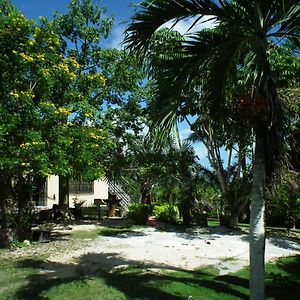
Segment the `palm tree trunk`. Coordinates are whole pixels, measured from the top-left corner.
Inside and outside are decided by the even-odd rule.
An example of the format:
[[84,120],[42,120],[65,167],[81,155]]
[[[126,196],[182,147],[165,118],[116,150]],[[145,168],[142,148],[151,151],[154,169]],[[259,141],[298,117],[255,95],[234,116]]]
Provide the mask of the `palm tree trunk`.
[[264,191],[266,180],[266,169],[265,146],[265,138],[264,131],[258,129],[256,132],[256,141],[254,161],[253,179],[253,183],[251,195],[250,224],[250,300],[261,300],[265,299],[264,281],[265,275],[265,227],[264,214],[265,210]]

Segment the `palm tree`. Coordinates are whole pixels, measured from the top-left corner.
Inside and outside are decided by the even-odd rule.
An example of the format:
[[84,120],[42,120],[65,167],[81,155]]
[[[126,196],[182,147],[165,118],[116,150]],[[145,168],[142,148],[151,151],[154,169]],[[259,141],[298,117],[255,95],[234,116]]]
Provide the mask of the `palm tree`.
[[226,94],[229,82],[243,69],[244,98],[250,99],[248,108],[255,135],[255,147],[252,190],[251,194],[250,239],[250,299],[260,300],[264,298],[264,259],[265,237],[264,214],[264,189],[267,181],[271,179],[276,165],[280,157],[280,146],[283,142],[283,115],[280,101],[268,57],[268,49],[281,41],[292,40],[299,47],[300,7],[299,0],[220,0],[216,1],[208,0],[146,0],[139,5],[126,32],[125,42],[130,50],[145,56],[151,44],[151,38],[156,30],[162,25],[171,20],[179,21],[191,18],[196,19],[191,27],[205,20],[203,16],[209,16],[215,23],[215,31],[201,31],[190,34],[188,39],[182,45],[181,53],[166,65],[166,76],[161,75],[158,84],[158,114],[160,123],[169,126],[176,120],[178,109],[191,101],[186,92],[199,81],[200,83],[199,101],[205,101],[211,118],[216,119],[224,118]]

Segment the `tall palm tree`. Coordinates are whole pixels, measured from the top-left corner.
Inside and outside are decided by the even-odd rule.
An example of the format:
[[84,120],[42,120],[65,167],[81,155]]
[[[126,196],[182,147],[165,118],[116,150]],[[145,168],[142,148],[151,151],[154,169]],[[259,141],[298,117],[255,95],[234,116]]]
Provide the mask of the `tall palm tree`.
[[251,194],[250,241],[250,299],[260,300],[264,298],[264,254],[265,242],[264,209],[264,188],[267,181],[272,178],[275,166],[280,157],[280,147],[283,141],[283,115],[280,101],[268,57],[268,49],[283,41],[292,40],[299,47],[300,7],[299,0],[149,0],[145,0],[138,7],[126,32],[125,42],[130,50],[137,53],[146,55],[151,43],[151,38],[157,29],[170,20],[181,21],[192,17],[195,21],[191,27],[205,20],[208,15],[215,23],[215,31],[201,31],[191,34],[182,46],[181,53],[174,59],[166,64],[166,76],[161,75],[158,85],[158,112],[160,123],[170,125],[176,118],[178,110],[190,101],[186,91],[201,79],[201,91],[199,95],[199,101],[205,101],[208,108],[208,112],[212,118],[219,119],[225,116],[224,111],[229,78],[231,82],[240,69],[244,69],[244,96],[251,101],[248,108],[255,134],[255,148],[252,190]]

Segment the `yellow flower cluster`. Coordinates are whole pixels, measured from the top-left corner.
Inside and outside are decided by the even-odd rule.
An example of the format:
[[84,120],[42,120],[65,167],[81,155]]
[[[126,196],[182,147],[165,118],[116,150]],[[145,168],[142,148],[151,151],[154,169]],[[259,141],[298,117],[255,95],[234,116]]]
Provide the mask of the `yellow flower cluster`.
[[58,69],[67,73],[70,72],[68,65],[65,63],[61,63],[58,65],[57,66]]
[[39,141],[32,141],[34,142],[29,142],[23,143],[19,146],[24,149],[28,148],[32,146],[40,145],[44,145],[46,143]]
[[30,163],[27,163],[23,162],[22,161],[21,166],[25,167],[29,167],[30,165]]
[[65,115],[67,116],[71,114],[71,111],[67,108],[62,107],[58,108],[55,112],[57,114]]
[[87,118],[90,118],[94,115],[91,113],[86,113],[83,115]]
[[41,102],[41,106],[48,107],[55,107],[55,105],[53,103],[49,102]]
[[45,61],[45,57],[44,54],[37,54],[36,58],[41,61]]
[[70,71],[68,64],[64,63],[60,63],[62,64],[57,65],[57,69],[60,71],[64,72],[67,76],[69,76],[70,79],[74,80],[76,78],[76,74],[74,72]]
[[90,74],[89,76],[88,74],[88,79],[90,80],[94,80],[99,82],[101,84],[99,85],[105,86],[107,82],[107,78],[102,75],[103,74]]
[[76,60],[76,59],[72,57],[68,57],[66,60],[66,62],[70,64],[72,67],[76,68],[76,69],[80,67],[80,65]]
[[69,75],[70,79],[74,80],[76,78],[76,74],[73,72],[71,72],[67,75]]
[[13,91],[8,94],[16,98],[19,98],[19,94],[15,91]]
[[97,135],[94,133],[90,133],[90,137],[94,139],[99,141],[104,139],[104,137],[99,135]]
[[29,97],[31,98],[33,96],[31,92],[27,91],[22,91],[18,92],[16,90],[12,91],[8,94],[16,98],[23,97]]
[[28,143],[23,143],[19,146],[22,148],[26,148],[30,147],[31,144],[27,142]]
[[43,76],[49,76],[50,74],[50,72],[48,68],[45,68],[41,69],[41,72]]
[[31,62],[34,60],[33,57],[24,53],[20,53],[21,58],[26,61]]

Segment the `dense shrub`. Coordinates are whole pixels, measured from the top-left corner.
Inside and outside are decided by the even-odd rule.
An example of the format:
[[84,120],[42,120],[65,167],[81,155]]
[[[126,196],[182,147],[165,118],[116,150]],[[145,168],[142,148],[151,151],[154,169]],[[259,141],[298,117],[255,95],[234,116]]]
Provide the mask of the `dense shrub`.
[[300,177],[298,173],[287,170],[282,176],[276,179],[273,190],[268,190],[266,197],[266,224],[269,226],[278,226],[282,227],[291,228],[295,227],[298,223],[300,219]]
[[160,220],[165,222],[174,223],[178,220],[179,212],[178,208],[176,205],[167,203],[162,203],[160,204],[156,204],[154,207],[154,214],[157,220]]
[[146,224],[149,214],[150,216],[151,209],[149,205],[137,203],[136,203],[129,205],[129,210],[127,214],[127,218],[128,218],[138,225],[142,225]]

